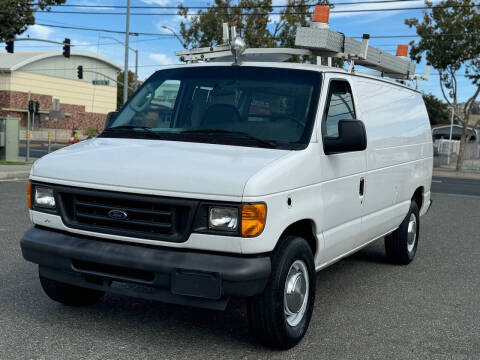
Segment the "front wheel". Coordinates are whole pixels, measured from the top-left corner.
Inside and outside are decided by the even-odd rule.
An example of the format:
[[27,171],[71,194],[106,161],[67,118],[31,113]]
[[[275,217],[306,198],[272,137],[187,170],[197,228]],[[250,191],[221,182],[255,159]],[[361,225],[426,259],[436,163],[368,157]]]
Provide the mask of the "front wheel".
[[307,331],[313,310],[316,286],[316,278],[313,254],[307,242],[302,238],[294,236],[286,236],[280,240],[280,245],[274,252],[272,256],[272,270],[269,282],[262,294],[248,299],[248,318],[251,331],[258,341],[268,346],[281,349],[288,349],[296,345],[303,337]]
[[413,261],[416,254],[418,243],[420,223],[419,210],[416,202],[412,201],[407,215],[397,230],[385,237],[385,246],[387,257],[393,262],[397,264],[406,265]]

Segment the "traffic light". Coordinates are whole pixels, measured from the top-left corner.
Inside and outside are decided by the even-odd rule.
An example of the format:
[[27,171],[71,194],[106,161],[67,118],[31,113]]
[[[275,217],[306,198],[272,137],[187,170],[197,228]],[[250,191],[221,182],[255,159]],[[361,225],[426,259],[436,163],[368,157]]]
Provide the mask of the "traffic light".
[[5,50],[6,48],[7,53],[14,53],[14,41],[12,40],[8,40],[10,41],[6,41],[6,45]]
[[63,52],[63,56],[66,58],[70,58],[70,44],[71,42],[69,38],[65,38],[64,41]]
[[78,79],[83,79],[83,65],[82,67],[81,65],[77,67],[77,75]]
[[34,103],[31,99],[28,104],[28,109],[29,113],[33,113],[34,111]]
[[40,103],[37,101],[35,101],[35,113],[38,114],[39,114],[40,110]]

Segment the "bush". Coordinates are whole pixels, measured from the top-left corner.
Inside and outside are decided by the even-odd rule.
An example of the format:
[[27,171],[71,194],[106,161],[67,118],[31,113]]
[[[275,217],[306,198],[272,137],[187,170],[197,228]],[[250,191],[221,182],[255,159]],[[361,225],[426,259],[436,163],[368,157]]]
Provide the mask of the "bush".
[[88,137],[95,137],[97,134],[98,129],[95,127],[88,127],[88,129],[86,131],[85,135]]

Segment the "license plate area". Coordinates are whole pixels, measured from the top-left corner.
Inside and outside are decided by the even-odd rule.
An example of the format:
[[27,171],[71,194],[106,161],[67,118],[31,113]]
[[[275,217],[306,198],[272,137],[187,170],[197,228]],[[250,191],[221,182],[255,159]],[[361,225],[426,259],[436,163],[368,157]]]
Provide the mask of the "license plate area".
[[171,292],[178,295],[182,295],[212,299],[220,299],[222,295],[222,283],[220,275],[217,273],[212,273],[192,271],[188,270],[176,269],[171,274]]

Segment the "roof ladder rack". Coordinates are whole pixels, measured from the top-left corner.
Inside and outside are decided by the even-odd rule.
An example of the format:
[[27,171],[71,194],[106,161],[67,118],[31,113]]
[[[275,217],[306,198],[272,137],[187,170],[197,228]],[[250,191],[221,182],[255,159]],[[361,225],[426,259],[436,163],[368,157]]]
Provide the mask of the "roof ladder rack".
[[331,30],[328,23],[330,8],[327,6],[317,5],[314,11],[312,24],[308,27],[301,27],[297,29],[295,40],[295,48],[246,48],[244,40],[237,35],[235,26],[229,27],[228,23],[223,23],[223,44],[214,46],[176,51],[174,55],[179,56],[180,60],[189,63],[209,61],[233,61],[234,66],[240,64],[241,60],[250,61],[284,61],[293,56],[310,56],[317,57],[317,64],[321,64],[321,57],[327,57],[328,66],[332,66],[332,58],[338,58],[349,62],[349,72],[353,72],[356,64],[380,72],[384,76],[399,80],[428,80],[429,68],[428,63],[424,76],[415,75],[415,64],[408,60],[408,45],[399,45],[396,56],[369,45],[370,36],[366,34],[362,36],[362,41],[358,41],[341,33]]

